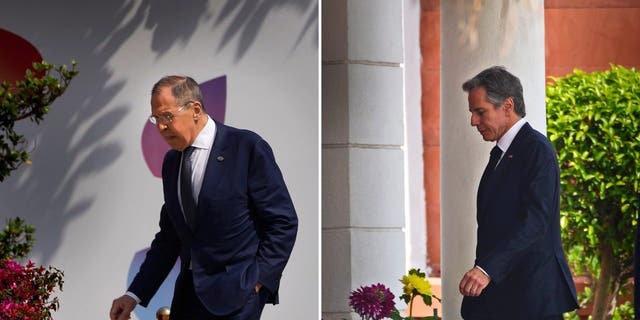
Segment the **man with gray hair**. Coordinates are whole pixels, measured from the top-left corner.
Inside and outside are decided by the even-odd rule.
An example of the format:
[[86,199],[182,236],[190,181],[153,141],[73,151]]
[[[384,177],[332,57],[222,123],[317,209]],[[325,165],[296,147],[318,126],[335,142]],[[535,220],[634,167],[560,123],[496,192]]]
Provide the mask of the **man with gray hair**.
[[159,80],[153,87],[151,94],[151,115],[149,119],[172,149],[165,154],[162,171],[164,199],[159,219],[160,228],[153,241],[144,261],[125,294],[113,301],[110,316],[111,320],[127,320],[137,303],[146,307],[179,257],[181,262],[180,272],[177,278],[171,308],[171,318],[185,320],[258,320],[266,303],[277,303],[281,276],[293,248],[297,232],[297,215],[283,178],[270,147],[260,136],[250,131],[234,128],[215,121],[206,114],[199,85],[192,78],[184,76],[168,76]]
[[485,70],[463,84],[462,89],[468,93],[468,103],[471,114],[471,125],[477,129],[485,141],[496,142],[478,188],[477,201],[477,245],[474,266],[463,276],[458,289],[464,296],[461,311],[463,318],[468,320],[487,319],[563,319],[562,313],[578,308],[575,288],[562,246],[560,234],[559,199],[559,170],[556,155],[548,139],[530,126],[524,118],[526,114],[522,86],[519,79],[504,68],[495,66]]

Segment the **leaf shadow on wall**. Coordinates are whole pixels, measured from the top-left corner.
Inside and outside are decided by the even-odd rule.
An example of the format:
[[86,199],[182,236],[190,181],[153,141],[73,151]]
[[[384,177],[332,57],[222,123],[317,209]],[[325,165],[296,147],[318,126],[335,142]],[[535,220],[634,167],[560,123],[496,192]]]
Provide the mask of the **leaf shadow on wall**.
[[[313,0],[282,0],[260,1],[247,0],[243,1],[231,0],[227,1],[217,16],[213,27],[217,29],[224,21],[231,20],[229,29],[227,28],[218,47],[217,52],[219,52],[229,45],[230,41],[236,37],[239,37],[238,45],[236,49],[235,58],[235,62],[238,62],[248,51],[255,40],[268,15],[274,11],[292,9],[300,15],[306,15],[306,21],[301,30],[295,42],[292,43],[292,51],[299,45],[301,41],[308,32],[313,32],[316,36],[311,39],[313,44],[317,47],[318,41],[318,3]],[[312,31],[312,26],[316,29]]]

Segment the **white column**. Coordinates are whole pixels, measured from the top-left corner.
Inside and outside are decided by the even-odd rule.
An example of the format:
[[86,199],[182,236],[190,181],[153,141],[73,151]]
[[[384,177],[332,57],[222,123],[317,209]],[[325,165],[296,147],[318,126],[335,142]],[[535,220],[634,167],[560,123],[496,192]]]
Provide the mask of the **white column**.
[[501,65],[520,78],[524,88],[524,96],[527,112],[526,118],[536,130],[546,132],[544,99],[545,67],[544,36],[544,7],[543,0],[505,1],[441,1],[442,54],[441,85],[442,94],[441,117],[441,150],[442,260],[443,310],[447,319],[460,319],[460,308],[462,297],[458,290],[458,283],[464,273],[473,266],[476,241],[476,193],[481,174],[488,159],[489,151],[493,144],[484,142],[475,129],[471,127],[466,93],[461,90],[461,84],[485,68],[495,65]]
[[414,0],[404,0],[404,51],[405,77],[405,131],[407,155],[406,160],[407,187],[408,191],[407,201],[408,223],[407,227],[408,235],[407,239],[408,267],[426,270],[427,260],[426,210],[424,177],[422,126],[422,108],[421,103],[422,95],[421,74],[420,27],[421,12],[420,7],[420,1]]
[[[407,116],[420,118],[419,98],[416,106],[407,111],[406,104],[404,32],[405,1],[371,0],[327,0],[322,2],[322,206],[322,301],[323,319],[358,319],[351,314],[348,299],[350,291],[362,285],[382,283],[388,286],[397,297],[401,291],[400,277],[406,272],[408,256],[407,218],[409,214],[409,178],[407,126]],[[417,0],[408,0],[416,15],[420,12]],[[419,79],[413,72],[410,77]],[[412,28],[418,28],[414,20]]]

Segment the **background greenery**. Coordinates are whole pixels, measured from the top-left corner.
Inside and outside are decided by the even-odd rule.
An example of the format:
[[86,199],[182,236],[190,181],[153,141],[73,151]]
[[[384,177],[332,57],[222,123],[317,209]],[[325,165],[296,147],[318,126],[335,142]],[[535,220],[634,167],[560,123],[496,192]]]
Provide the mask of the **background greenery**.
[[75,61],[72,62],[72,68],[68,69],[66,65],[58,67],[44,61],[33,64],[33,70],[28,69],[23,80],[12,83],[3,80],[0,86],[0,183],[4,180],[9,174],[23,163],[29,163],[29,153],[24,147],[25,137],[14,130],[16,122],[26,119],[38,123],[43,120],[54,100],[64,93],[72,78],[78,74]]
[[[29,164],[29,150],[25,149],[26,138],[14,130],[16,122],[27,119],[38,124],[48,112],[50,106],[66,89],[70,82],[78,73],[73,62],[71,70],[65,65],[58,67],[44,61],[33,64],[33,69],[27,69],[23,80],[12,83],[3,80],[0,86],[0,183],[23,163]],[[11,314],[11,319],[50,320],[52,311],[59,309],[59,299],[53,295],[56,290],[62,290],[64,272],[51,266],[46,268],[27,263],[22,271],[5,270],[5,276],[11,276],[10,281],[19,281],[14,288],[4,288],[0,293],[0,302],[10,309],[2,311]],[[35,240],[32,235],[36,230],[23,219],[18,217],[6,220],[6,226],[0,232],[0,261],[4,262],[12,260],[22,261],[27,257]],[[29,295],[29,300],[25,302],[22,297],[25,293]],[[21,307],[25,304],[34,310],[26,310]]]
[[626,285],[633,275],[633,255],[635,228],[638,218],[640,184],[640,74],[634,69],[612,65],[608,71],[587,73],[577,70],[563,78],[552,78],[553,82],[547,85],[546,95],[548,135],[558,154],[558,159],[561,170],[561,221],[563,241],[574,275],[586,274],[593,278],[593,284],[581,297],[584,303],[593,303],[592,319],[620,319],[632,319],[632,309],[627,305],[619,306],[618,298],[633,296]]

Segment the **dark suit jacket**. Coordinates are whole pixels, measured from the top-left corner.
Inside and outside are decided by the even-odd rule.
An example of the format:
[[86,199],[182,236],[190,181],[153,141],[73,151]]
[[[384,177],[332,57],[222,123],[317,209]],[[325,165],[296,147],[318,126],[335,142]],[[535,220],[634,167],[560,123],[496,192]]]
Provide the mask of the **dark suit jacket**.
[[161,284],[179,256],[184,270],[191,264],[196,293],[204,305],[211,313],[220,315],[227,314],[242,307],[256,284],[260,282],[272,295],[267,302],[276,303],[280,279],[293,247],[297,231],[297,217],[283,178],[268,144],[255,133],[230,127],[216,122],[216,134],[205,172],[197,208],[197,227],[192,231],[185,222],[177,194],[178,178],[181,155],[179,151],[171,150],[166,154],[163,165],[164,204],[160,215],[160,230],[156,235],[144,262],[128,290],[141,298],[141,305],[146,306]]
[[475,264],[485,270],[491,277],[491,282],[479,297],[463,297],[462,316],[466,318],[485,317],[489,319],[541,319],[545,316],[557,315],[578,307],[574,285],[561,243],[559,217],[559,171],[555,152],[546,137],[525,124],[516,136],[495,170],[485,170],[479,187],[477,201],[477,243]]

